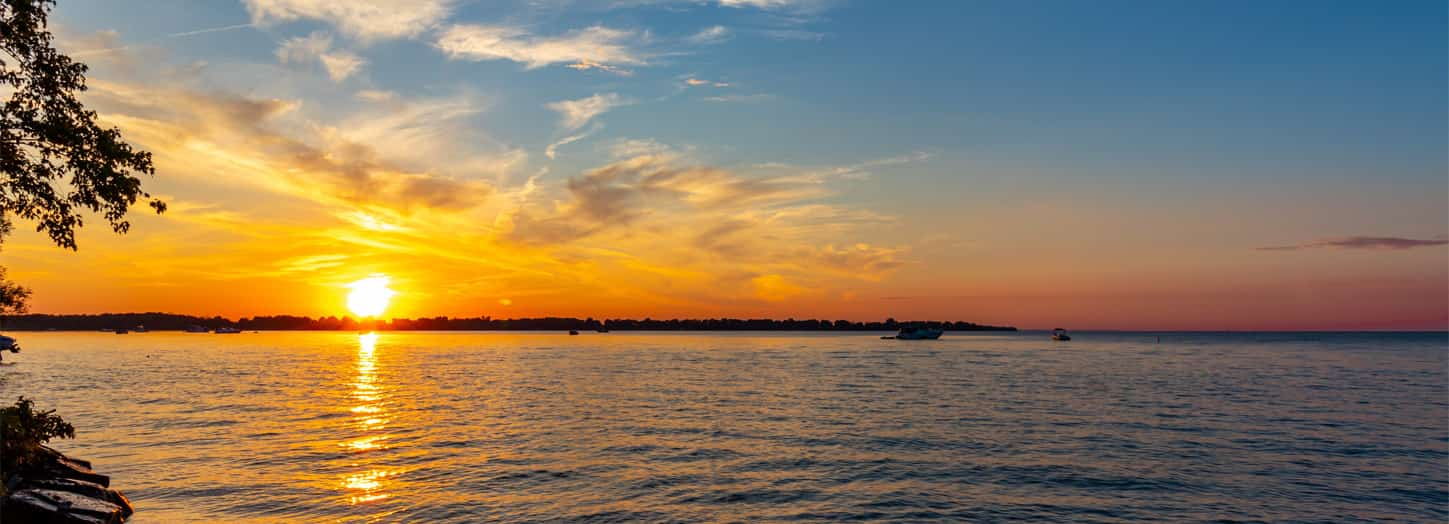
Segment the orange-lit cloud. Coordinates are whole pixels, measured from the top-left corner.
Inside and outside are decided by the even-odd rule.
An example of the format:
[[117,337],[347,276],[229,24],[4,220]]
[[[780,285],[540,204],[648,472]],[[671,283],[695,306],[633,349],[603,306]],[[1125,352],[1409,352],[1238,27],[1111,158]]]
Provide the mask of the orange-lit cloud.
[[1255,249],[1263,251],[1290,251],[1319,248],[1399,250],[1426,247],[1449,245],[1449,239],[1440,238],[1434,239],[1418,239],[1395,237],[1358,236],[1323,239],[1305,243],[1292,245],[1259,247]]
[[522,63],[525,67],[532,69],[559,63],[573,63],[576,68],[587,65],[591,67],[645,64],[644,55],[633,45],[639,37],[636,31],[614,29],[598,25],[572,31],[556,36],[538,36],[521,27],[494,25],[459,24],[448,28],[438,36],[435,45],[450,58],[475,61],[506,60]]

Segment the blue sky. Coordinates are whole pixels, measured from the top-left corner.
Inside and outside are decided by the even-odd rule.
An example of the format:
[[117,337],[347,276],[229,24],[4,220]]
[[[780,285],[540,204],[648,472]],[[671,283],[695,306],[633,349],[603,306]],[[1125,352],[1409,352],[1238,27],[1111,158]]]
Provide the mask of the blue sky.
[[[651,103],[618,110],[607,119],[611,136],[667,135],[686,142],[725,146],[779,161],[838,159],[844,149],[865,156],[917,149],[1025,148],[1080,155],[1090,162],[1094,151],[1119,151],[1135,157],[1232,157],[1241,161],[1312,155],[1324,165],[1377,164],[1390,152],[1407,164],[1389,175],[1431,179],[1442,173],[1445,9],[1443,2],[1401,2],[1390,5],[1307,2],[1219,2],[1196,5],[1142,2],[921,2],[906,7],[866,2],[819,2],[768,9],[720,6],[705,2],[637,2],[635,7],[608,9],[609,2],[455,2],[440,26],[452,23],[509,24],[546,37],[596,25],[650,34],[650,42],[635,46],[649,64],[629,67],[633,77],[578,72],[555,65],[531,70],[509,60],[478,62],[448,60],[424,36],[356,43],[338,35],[338,46],[355,48],[369,63],[349,85],[420,94],[464,86],[501,96],[500,116],[519,144],[547,140],[553,121],[543,104],[606,90]],[[248,23],[254,19],[240,2],[62,2],[57,21],[78,32],[117,30],[124,41],[154,42],[180,61],[269,63],[281,41],[316,31],[337,31],[327,20],[301,18],[253,28],[166,39],[163,35]],[[727,89],[695,89],[677,95],[679,77],[689,75],[733,84]],[[729,31],[719,44],[695,45],[681,40],[716,25]],[[697,104],[705,96],[762,96],[750,103]],[[279,89],[261,78],[254,90]]]
[[[1321,279],[1376,283],[1394,320],[1411,311],[1442,325],[1447,305],[1384,283],[1408,275],[1420,282],[1445,282],[1443,244],[1378,252],[1372,263],[1348,247],[1291,265],[1253,248],[1313,242],[1355,236],[1443,240],[1449,186],[1446,175],[1446,5],[1442,2],[871,2],[786,0],[529,2],[243,0],[236,2],[62,0],[54,18],[64,48],[96,66],[91,79],[279,103],[261,125],[269,133],[325,150],[337,136],[378,150],[371,157],[421,181],[393,199],[456,182],[484,188],[470,217],[493,224],[489,242],[538,226],[535,238],[561,239],[544,256],[554,264],[589,259],[587,249],[614,249],[646,262],[771,289],[733,311],[831,310],[842,296],[997,297],[1005,303],[1059,288],[1088,310],[1104,289],[1201,298],[1225,288],[1259,290],[1306,273]],[[669,223],[701,228],[718,223],[750,223],[753,236],[816,245],[817,254],[866,264],[841,270],[865,279],[819,280],[808,267],[786,268],[741,259],[728,268],[700,264],[685,255],[652,259]],[[598,176],[637,155],[655,155],[662,165],[694,168],[692,185],[661,201],[660,190]],[[217,182],[182,174],[156,183],[167,193],[201,208],[266,215],[252,202],[214,198]],[[298,216],[367,213],[404,225],[416,215],[345,195],[292,207]],[[991,302],[931,299],[905,312],[941,316],[990,310]],[[753,189],[728,195],[770,195],[760,208],[709,207],[720,187]],[[698,304],[704,291],[679,294],[665,282],[639,292],[663,304]],[[1133,326],[1133,317],[1097,317],[1069,308],[1054,316]],[[331,190],[287,181],[286,198],[304,200]],[[1053,243],[1077,253],[1050,265],[1039,245]],[[872,316],[892,312],[865,303],[838,309],[839,314]],[[194,163],[157,145],[177,172]],[[842,246],[860,246],[861,259],[839,255]],[[277,191],[273,186],[238,186],[238,191]],[[1266,290],[1286,301],[1296,290]],[[213,112],[173,118],[202,121]],[[1201,279],[1207,259],[1215,277]]]

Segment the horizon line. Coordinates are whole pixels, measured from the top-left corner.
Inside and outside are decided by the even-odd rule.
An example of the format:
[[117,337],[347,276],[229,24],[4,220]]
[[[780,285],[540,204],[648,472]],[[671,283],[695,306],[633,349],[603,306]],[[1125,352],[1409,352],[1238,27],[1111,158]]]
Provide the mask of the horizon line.
[[[591,316],[494,317],[490,315],[466,316],[429,316],[374,318],[349,315],[333,315],[317,316],[290,314],[270,314],[230,317],[219,315],[206,316],[194,314],[149,311],[143,312],[65,313],[39,313],[33,312],[0,315],[0,322],[23,317],[83,317],[160,315],[206,320],[220,319],[232,325],[246,320],[290,318],[318,321],[330,318],[340,322],[391,324],[395,321],[427,321],[441,319],[448,321],[471,320],[506,321],[537,321],[550,320],[606,323],[610,321],[631,322],[769,321],[773,323],[796,322],[818,322],[833,323],[843,321],[853,324],[886,324],[892,320],[896,325],[918,323],[967,324],[984,328],[1008,328],[1020,331],[1051,331],[1056,327],[1018,326],[1010,324],[991,324],[965,320],[908,319],[898,320],[893,317],[877,320],[860,320],[820,318],[721,317],[683,317],[657,318],[652,316],[638,317],[598,318]],[[1212,327],[1178,328],[1161,328],[1081,327],[1069,329],[1076,332],[1129,333],[1444,333],[1449,334],[1449,326],[1439,327],[1371,327],[1349,328],[1336,327],[1280,328],[1263,327],[1255,328],[1216,328]],[[527,329],[440,329],[434,331],[522,331]],[[267,331],[326,331],[351,330],[335,328],[331,329],[263,329]],[[828,329],[775,329],[767,331],[824,331]],[[406,331],[430,331],[426,329],[402,329]],[[57,331],[78,331],[81,329],[57,329]],[[1,326],[5,330],[18,330]]]

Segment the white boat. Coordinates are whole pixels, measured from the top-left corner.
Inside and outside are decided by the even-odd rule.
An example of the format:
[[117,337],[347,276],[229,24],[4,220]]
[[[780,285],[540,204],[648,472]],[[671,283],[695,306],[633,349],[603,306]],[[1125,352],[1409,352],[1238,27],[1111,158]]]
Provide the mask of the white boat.
[[919,327],[902,327],[895,336],[882,337],[882,339],[913,340],[935,340],[940,338],[943,334],[945,330],[939,328]]
[[209,332],[209,329],[203,326],[197,325],[188,325],[184,330],[185,332],[190,333],[205,333]]
[[214,334],[235,334],[242,333],[240,329],[232,327],[219,327],[214,330]]
[[1055,341],[1070,341],[1071,337],[1067,334],[1065,329],[1060,328],[1055,328],[1053,332],[1051,339]]

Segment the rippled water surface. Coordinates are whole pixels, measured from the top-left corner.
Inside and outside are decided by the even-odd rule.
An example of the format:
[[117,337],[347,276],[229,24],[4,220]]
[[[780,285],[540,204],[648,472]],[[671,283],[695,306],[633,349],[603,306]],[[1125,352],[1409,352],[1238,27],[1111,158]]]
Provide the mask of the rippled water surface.
[[883,341],[876,334],[616,333],[573,336],[549,333],[331,333],[189,334],[19,333],[25,351],[0,366],[0,394],[33,396],[77,425],[79,436],[56,447],[94,462],[139,508],[133,522],[226,521],[480,521],[1043,520],[1069,522],[1136,520],[1392,520],[1441,522],[1449,518],[1449,342],[1444,334],[1162,334],[1080,333],[1069,343],[1053,343],[1042,334],[951,334],[939,341]]

